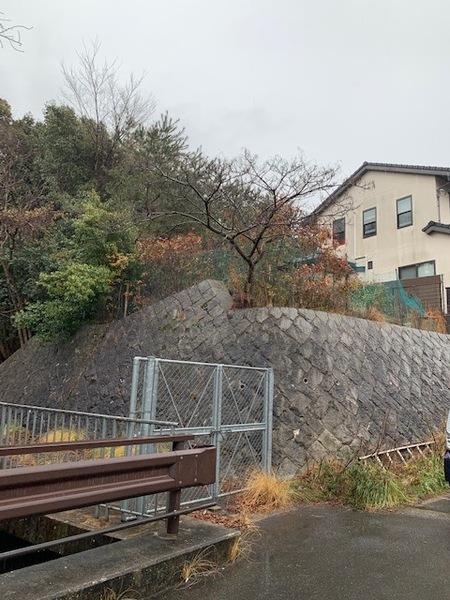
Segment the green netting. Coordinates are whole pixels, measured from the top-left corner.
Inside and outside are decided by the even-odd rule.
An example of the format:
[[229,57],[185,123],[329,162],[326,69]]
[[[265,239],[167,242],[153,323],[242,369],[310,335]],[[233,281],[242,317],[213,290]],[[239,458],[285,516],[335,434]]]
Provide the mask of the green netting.
[[383,284],[386,288],[393,299],[402,309],[406,309],[408,311],[416,311],[422,318],[426,312],[421,301],[416,297],[412,296],[406,292],[400,280],[392,280],[394,281],[387,282]]
[[417,298],[412,296],[406,292],[400,280],[395,280],[386,282],[366,284],[354,291],[349,304],[358,311],[365,312],[372,308],[376,309],[394,321],[402,323],[408,320],[412,313],[424,318],[426,312],[421,301]]

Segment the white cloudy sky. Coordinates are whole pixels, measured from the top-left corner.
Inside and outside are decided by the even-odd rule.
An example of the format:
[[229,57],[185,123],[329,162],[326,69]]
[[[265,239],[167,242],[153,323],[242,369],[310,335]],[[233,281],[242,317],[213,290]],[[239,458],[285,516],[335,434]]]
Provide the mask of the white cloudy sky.
[[263,156],[275,154],[291,155],[300,149],[309,157],[322,163],[341,163],[345,175],[365,160],[449,165],[450,97],[450,1],[444,0],[126,0],[0,0],[0,11],[20,23],[34,26],[24,34],[24,54],[0,49],[0,94],[11,103],[17,116],[29,111],[38,117],[46,101],[60,99],[61,81],[60,62],[72,63],[83,40],[100,39],[105,56],[119,59],[125,72],[146,73],[145,88],[155,96],[159,112],[167,110],[184,123],[194,145],[201,145],[210,153],[233,155],[245,146]]

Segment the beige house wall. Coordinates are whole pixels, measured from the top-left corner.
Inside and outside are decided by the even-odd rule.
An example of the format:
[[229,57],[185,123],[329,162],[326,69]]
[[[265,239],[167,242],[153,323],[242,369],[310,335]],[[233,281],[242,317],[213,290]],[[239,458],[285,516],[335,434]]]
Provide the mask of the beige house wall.
[[[342,216],[346,219],[346,244],[339,249],[351,261],[366,268],[364,278],[369,281],[387,281],[396,278],[398,267],[434,260],[436,264],[436,274],[443,275],[444,287],[450,287],[450,235],[439,233],[426,234],[421,230],[430,220],[450,224],[450,200],[448,192],[438,189],[443,183],[434,176],[430,175],[369,171],[363,175],[357,183],[346,190],[336,202],[321,213],[320,222],[331,225],[333,220]],[[412,197],[413,225],[398,229],[397,224],[396,200],[409,195]],[[363,238],[362,211],[375,207],[377,211],[377,232],[375,236]],[[367,270],[367,261],[373,261],[373,270]]]

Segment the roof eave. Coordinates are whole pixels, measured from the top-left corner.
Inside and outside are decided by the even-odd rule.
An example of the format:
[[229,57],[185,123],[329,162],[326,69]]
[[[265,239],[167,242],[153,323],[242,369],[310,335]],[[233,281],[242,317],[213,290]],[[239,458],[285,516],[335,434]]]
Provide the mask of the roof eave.
[[366,161],[355,171],[315,209],[310,215],[317,216],[325,210],[363,175],[367,172],[373,171],[380,172],[403,173],[445,177],[450,181],[450,168],[428,167],[409,165],[399,165],[368,162]]
[[445,234],[450,235],[450,224],[437,223],[437,222],[430,221],[422,230],[425,233],[429,235],[433,233],[441,233]]

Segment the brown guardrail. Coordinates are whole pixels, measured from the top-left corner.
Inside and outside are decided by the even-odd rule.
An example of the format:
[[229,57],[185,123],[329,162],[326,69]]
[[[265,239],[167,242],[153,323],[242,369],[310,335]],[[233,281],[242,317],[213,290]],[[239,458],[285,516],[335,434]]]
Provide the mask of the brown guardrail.
[[50,513],[132,498],[155,493],[169,492],[167,523],[167,533],[178,533],[181,489],[207,485],[215,482],[216,449],[211,446],[188,449],[179,449],[191,436],[168,436],[154,436],[121,440],[101,440],[78,442],[60,442],[27,447],[9,447],[8,452],[30,453],[31,448],[35,452],[77,449],[118,445],[133,445],[172,441],[173,450],[165,453],[87,460],[76,462],[17,468],[0,472],[0,520]]

